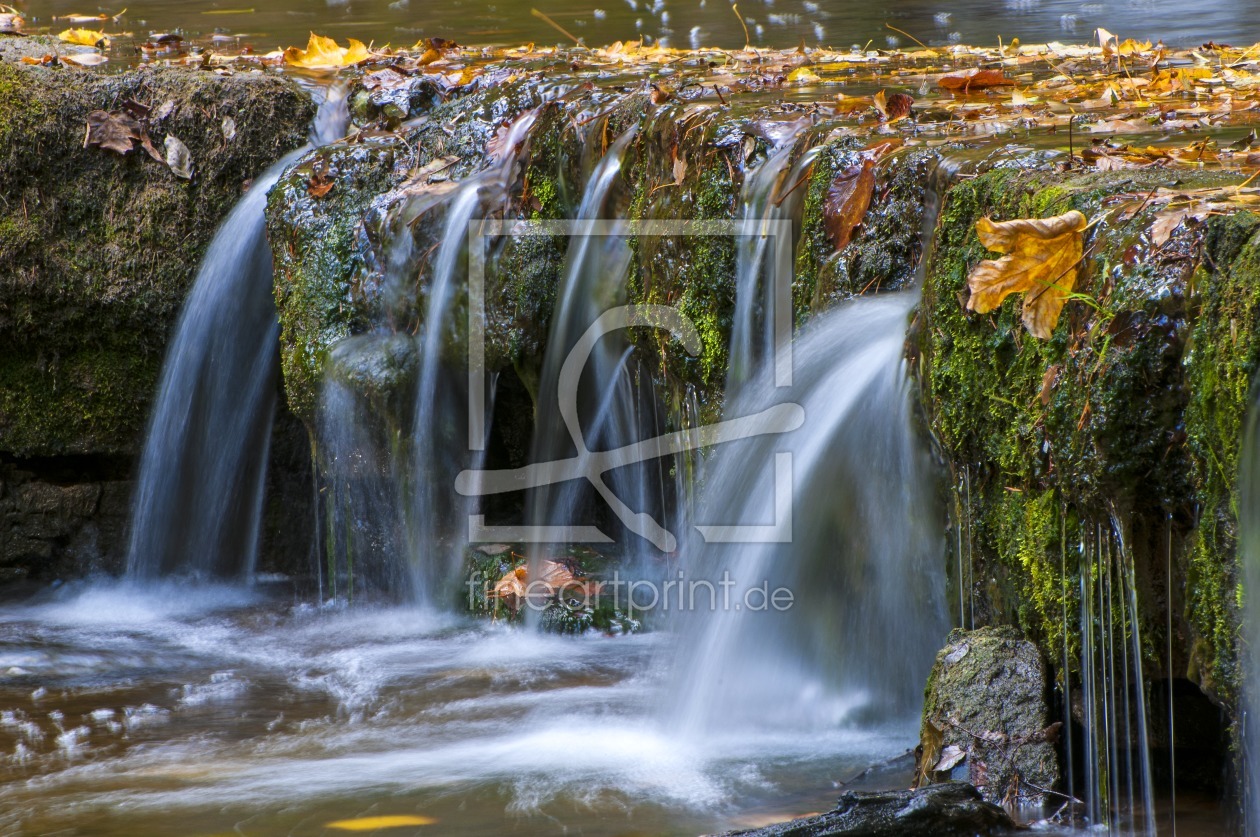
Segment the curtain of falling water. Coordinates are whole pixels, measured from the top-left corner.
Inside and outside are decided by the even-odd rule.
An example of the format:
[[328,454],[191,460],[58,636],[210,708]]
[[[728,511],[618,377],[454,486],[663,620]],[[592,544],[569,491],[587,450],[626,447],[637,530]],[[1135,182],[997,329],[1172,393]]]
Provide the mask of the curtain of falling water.
[[[503,211],[517,173],[518,150],[529,137],[538,115],[531,111],[514,120],[488,167],[450,188],[421,188],[393,212],[395,235],[387,256],[385,285],[389,308],[411,308],[408,294],[421,270],[427,270],[420,334],[411,339],[404,323],[385,321],[372,334],[345,340],[333,348],[320,406],[321,477],[333,491],[325,509],[327,576],[332,594],[349,598],[362,586],[395,598],[441,607],[457,571],[467,530],[467,506],[452,489],[458,470],[479,465],[467,439],[466,344],[458,307],[466,297],[469,229],[474,220]],[[442,210],[441,236],[430,268],[423,266],[411,227],[420,216],[436,209]],[[410,411],[374,402],[368,392],[404,388],[411,377],[415,380]],[[414,416],[410,427],[384,426],[386,415],[397,419],[400,414]],[[382,367],[392,379],[387,384],[369,379]]]
[[[276,393],[278,327],[272,291],[272,257],[264,233],[264,212],[268,192],[284,170],[308,149],[294,151],[259,176],[219,229],[202,262],[167,353],[142,457],[131,523],[127,576],[136,580],[174,574],[248,580],[255,564],[266,464]],[[330,89],[311,129],[311,144],[322,144],[342,135],[347,118],[344,89]]]

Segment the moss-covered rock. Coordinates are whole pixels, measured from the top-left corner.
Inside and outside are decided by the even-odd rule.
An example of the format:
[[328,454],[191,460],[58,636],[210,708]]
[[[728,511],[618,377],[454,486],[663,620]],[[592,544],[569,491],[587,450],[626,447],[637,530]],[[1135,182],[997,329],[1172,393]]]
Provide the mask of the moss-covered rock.
[[[1248,240],[1255,221],[1249,213],[1186,222],[1158,247],[1149,232],[1157,210],[1147,198],[1159,188],[1203,188],[1239,182],[1234,174],[1173,175],[1151,170],[1085,174],[1039,165],[995,168],[954,186],[946,196],[916,330],[917,365],[931,430],[949,465],[952,515],[951,601],[957,602],[962,624],[1018,624],[1055,659],[1063,688],[1077,681],[1082,663],[1081,629],[1082,615],[1082,580],[1110,616],[1097,627],[1120,642],[1139,640],[1145,677],[1190,677],[1229,706],[1234,690],[1236,471],[1239,429],[1256,353],[1249,338],[1256,313]],[[1086,235],[1086,260],[1073,298],[1049,341],[1036,340],[1023,329],[1014,299],[987,316],[965,311],[967,274],[987,254],[974,232],[978,218],[1048,217],[1071,209],[1101,220]],[[1165,651],[1170,611],[1174,635],[1172,658]]]
[[[255,175],[304,140],[313,111],[309,98],[291,81],[263,72],[226,76],[180,69],[134,70],[111,76],[71,69],[0,64],[0,450],[24,456],[134,452],[139,445],[167,339],[201,257],[219,223]],[[190,148],[194,169],[192,180],[183,180],[138,148],[125,156],[84,144],[86,117],[93,109],[118,110],[128,101],[149,108],[148,131],[159,148],[166,136],[176,136]],[[233,139],[226,138],[222,120],[230,117],[237,127]]]
[[1038,647],[1023,638],[1018,629],[997,627],[952,632],[945,647],[938,654],[926,689],[918,754],[920,782],[926,783],[963,777],[978,787],[986,799],[995,803],[1041,802],[1041,789],[1053,789],[1061,778],[1055,745],[1058,728],[1050,726],[1047,669]]

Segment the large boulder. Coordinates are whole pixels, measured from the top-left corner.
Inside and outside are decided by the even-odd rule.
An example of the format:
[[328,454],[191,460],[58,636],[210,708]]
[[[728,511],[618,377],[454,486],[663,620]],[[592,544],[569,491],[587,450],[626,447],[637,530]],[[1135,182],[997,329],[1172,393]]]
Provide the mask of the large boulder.
[[1050,724],[1048,702],[1049,688],[1046,665],[1036,645],[1024,639],[1016,628],[1004,627],[952,631],[947,645],[938,653],[925,693],[920,744],[917,755],[919,784],[962,778],[976,785],[988,801],[998,803],[1040,802],[1045,790],[1055,790],[1061,776],[1055,744],[1060,726]]

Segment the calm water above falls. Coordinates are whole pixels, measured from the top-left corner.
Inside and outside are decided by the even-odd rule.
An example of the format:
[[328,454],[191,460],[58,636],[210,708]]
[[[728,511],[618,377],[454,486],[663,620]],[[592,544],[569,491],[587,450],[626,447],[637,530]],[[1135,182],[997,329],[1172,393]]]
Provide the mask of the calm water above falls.
[[[591,46],[643,35],[679,46],[704,44],[736,48],[744,44],[743,30],[727,0],[545,0],[531,3],[508,0],[279,0],[263,4],[221,0],[141,0],[101,5],[102,10],[129,12],[112,31],[184,31],[191,34],[234,33],[261,50],[305,42],[310,29],[339,37],[352,36],[382,44],[409,45],[422,36],[444,36],[467,44],[569,42],[563,35],[529,13],[532,5]],[[1099,25],[1126,36],[1189,46],[1207,41],[1249,43],[1260,40],[1260,5],[1248,0],[1205,0],[1193,3],[1164,0],[900,0],[878,3],[869,0],[747,0],[738,4],[754,43],[772,46],[795,45],[804,37],[809,44],[885,46],[890,36],[911,43],[885,27],[888,23],[927,43],[986,43],[1018,36],[1023,42],[1087,40]],[[97,11],[70,0],[55,0],[28,9],[43,24],[48,16]]]

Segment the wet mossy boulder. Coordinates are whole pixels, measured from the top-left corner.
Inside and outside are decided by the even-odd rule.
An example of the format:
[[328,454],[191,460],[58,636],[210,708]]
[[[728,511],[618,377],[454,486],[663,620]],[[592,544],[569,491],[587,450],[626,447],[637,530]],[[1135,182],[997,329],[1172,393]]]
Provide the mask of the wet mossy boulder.
[[826,813],[752,830],[730,832],[723,837],[874,837],[994,837],[1016,833],[1017,826],[1003,809],[983,799],[975,787],[962,782],[949,782],[914,790],[895,790],[870,792],[852,791],[841,796],[835,809]]
[[[1189,677],[1226,708],[1235,706],[1237,608],[1237,452],[1257,356],[1255,216],[1241,208],[1184,220],[1157,244],[1152,228],[1164,202],[1152,199],[1166,190],[1193,197],[1241,183],[1236,173],[1141,170],[1100,173],[1059,170],[1047,160],[1016,161],[984,170],[949,189],[944,201],[918,319],[913,328],[913,360],[933,438],[947,466],[951,522],[950,595],[962,624],[1016,624],[1045,650],[1055,666],[1059,689],[1075,690],[1095,651],[1081,642],[1082,609],[1107,604],[1106,634],[1130,639],[1136,633],[1143,679]],[[974,231],[978,219],[1045,218],[1074,209],[1097,221],[1085,234],[1085,256],[1075,290],[1049,340],[1037,340],[1022,327],[1018,297],[983,315],[967,311],[967,275],[988,254]]]
[[977,786],[987,801],[1007,804],[1040,803],[1044,790],[1054,790],[1061,779],[1056,746],[1059,727],[1050,724],[1048,702],[1050,690],[1046,664],[1038,647],[1011,627],[991,627],[971,631],[953,630],[945,647],[938,654],[926,688],[917,760],[920,785],[963,778]]
[[[0,62],[0,452],[24,457],[75,454],[131,454],[138,450],[167,341],[203,253],[220,222],[255,176],[286,152],[302,144],[314,110],[309,97],[290,80],[272,74],[252,73],[225,76],[183,69],[139,69],[116,74]],[[170,135],[182,140],[192,154],[193,178],[184,180],[138,147],[126,155],[84,145],[87,115],[94,110],[120,111],[125,105],[141,115],[156,148]]]

